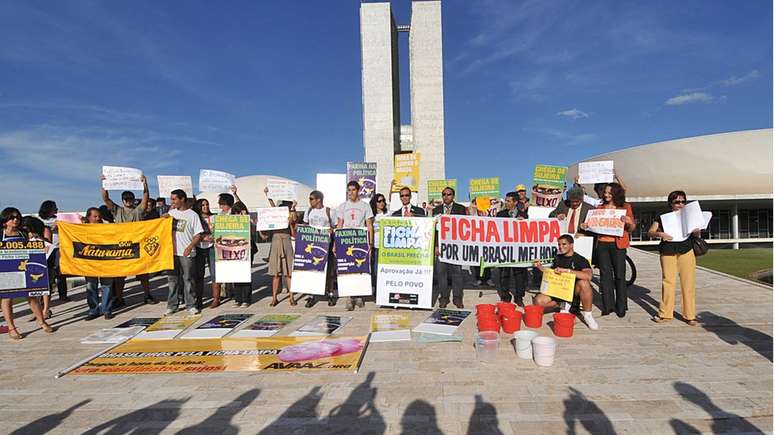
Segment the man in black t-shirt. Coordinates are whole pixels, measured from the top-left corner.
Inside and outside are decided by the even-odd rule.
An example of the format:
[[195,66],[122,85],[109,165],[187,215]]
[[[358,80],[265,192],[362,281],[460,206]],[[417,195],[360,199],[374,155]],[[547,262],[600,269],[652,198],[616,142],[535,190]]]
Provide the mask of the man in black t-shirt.
[[[554,273],[571,273],[576,276],[574,293],[580,297],[582,306],[582,319],[592,331],[600,328],[592,316],[593,294],[591,283],[593,272],[587,259],[580,255],[574,252],[574,237],[568,234],[560,236],[558,243],[558,251],[556,256],[553,261],[553,269]],[[548,308],[556,308],[561,301],[545,294],[537,294],[533,300],[533,304],[542,306]],[[542,271],[544,266],[539,262],[535,262],[533,266]]]

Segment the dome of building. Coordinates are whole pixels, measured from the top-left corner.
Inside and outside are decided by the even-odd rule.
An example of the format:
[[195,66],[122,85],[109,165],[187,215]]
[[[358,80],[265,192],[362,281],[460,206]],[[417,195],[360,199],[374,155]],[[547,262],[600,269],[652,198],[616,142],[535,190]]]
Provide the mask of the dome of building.
[[[297,181],[278,176],[268,175],[251,175],[251,176],[236,177],[235,183],[237,190],[237,194],[247,207],[251,210],[270,206],[264,191],[269,179],[274,179],[296,183],[296,198],[298,202],[297,208],[302,211],[308,207],[308,198],[309,194],[313,189],[308,186]],[[219,192],[202,192],[196,197],[201,198],[206,198],[210,203],[213,210],[217,210],[217,200]]]

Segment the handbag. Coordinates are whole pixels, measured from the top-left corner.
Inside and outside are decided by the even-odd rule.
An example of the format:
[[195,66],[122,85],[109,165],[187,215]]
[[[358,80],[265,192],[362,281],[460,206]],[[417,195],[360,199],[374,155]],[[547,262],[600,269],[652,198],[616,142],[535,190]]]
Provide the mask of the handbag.
[[692,237],[692,246],[694,254],[697,257],[701,256],[707,253],[709,249],[709,244],[705,240],[700,237]]

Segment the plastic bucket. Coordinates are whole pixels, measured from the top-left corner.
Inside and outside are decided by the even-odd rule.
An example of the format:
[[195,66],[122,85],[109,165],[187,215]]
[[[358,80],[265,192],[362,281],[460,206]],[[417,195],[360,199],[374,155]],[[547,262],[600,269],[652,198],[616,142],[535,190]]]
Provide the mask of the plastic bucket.
[[532,350],[534,361],[539,366],[546,367],[553,366],[557,344],[556,339],[549,337],[544,337],[537,337],[532,340]]
[[476,316],[480,316],[488,314],[495,315],[495,306],[491,304],[480,304],[476,305]]
[[486,318],[480,318],[477,323],[479,331],[491,331],[500,332],[500,323],[496,317],[488,317]]
[[500,320],[501,325],[504,332],[511,334],[519,330],[521,322],[522,317],[522,313],[517,311],[512,312],[514,313],[505,314],[501,315]]
[[475,344],[477,356],[478,360],[482,362],[491,362],[495,361],[499,343],[499,335],[497,332],[483,331],[478,333]]
[[574,314],[566,313],[555,313],[553,316],[554,323],[553,326],[554,334],[559,337],[572,337],[573,333],[576,316]]
[[527,327],[534,328],[540,328],[542,325],[542,321],[544,308],[542,306],[534,305],[525,306],[524,322]]
[[498,303],[497,304],[497,310],[499,315],[508,314],[514,313],[516,310],[516,305],[509,302],[500,302]]
[[538,336],[537,332],[526,330],[522,330],[517,332],[513,336],[515,341],[514,346],[516,349],[517,354],[519,358],[528,359],[532,359],[532,340]]

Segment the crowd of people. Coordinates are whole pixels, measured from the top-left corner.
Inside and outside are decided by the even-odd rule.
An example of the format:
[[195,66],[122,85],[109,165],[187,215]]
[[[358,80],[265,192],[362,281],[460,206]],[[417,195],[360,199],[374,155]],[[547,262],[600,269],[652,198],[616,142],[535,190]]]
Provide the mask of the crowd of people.
[[[530,301],[547,309],[575,313],[593,331],[600,327],[592,315],[594,292],[592,285],[592,263],[598,267],[602,317],[615,312],[618,317],[625,317],[628,309],[625,262],[630,233],[636,225],[623,183],[617,175],[614,182],[594,185],[597,198],[589,197],[576,181],[549,216],[564,221],[568,232],[558,240],[558,252],[552,263],[552,273],[571,273],[575,275],[575,297],[571,304],[539,293]],[[232,298],[234,307],[248,307],[252,302],[253,286],[249,283],[221,283],[216,280],[213,234],[216,214],[248,215],[248,209],[239,197],[235,186],[218,196],[218,210],[213,210],[206,198],[191,198],[182,190],[171,191],[169,206],[164,198],[150,199],[147,180],[142,176],[143,192],[139,202],[132,191],[122,192],[120,204],[113,202],[105,189],[101,190],[103,205],[87,209],[82,219],[84,224],[104,224],[141,221],[168,216],[173,218],[174,242],[174,268],[166,272],[168,288],[165,315],[171,315],[182,307],[191,314],[198,314],[204,307],[205,287],[209,270],[210,308],[217,308],[225,298]],[[368,203],[359,197],[360,186],[355,180],[347,183],[347,201],[334,208],[325,206],[323,193],[316,190],[310,193],[306,210],[298,213],[296,202],[282,201],[276,205],[266,188],[264,192],[271,207],[288,207],[288,228],[264,232],[256,230],[252,221],[251,260],[257,255],[259,242],[270,242],[267,275],[271,277],[272,308],[280,303],[279,296],[284,287],[290,292],[288,302],[297,306],[296,294],[292,292],[293,251],[292,242],[298,224],[327,227],[332,234],[337,228],[366,228],[371,249],[372,292],[375,292],[378,266],[378,251],[372,243],[381,217],[388,216],[421,217],[443,215],[481,215],[509,219],[530,219],[530,203],[526,186],[521,183],[502,200],[492,199],[489,209],[479,210],[474,197],[468,207],[455,201],[456,191],[451,187],[443,188],[440,199],[420,206],[411,203],[412,192],[408,187],[399,190],[400,205],[390,208],[385,194],[375,193]],[[659,248],[662,271],[662,297],[659,312],[652,320],[658,324],[673,320],[676,281],[679,274],[683,300],[683,315],[689,325],[695,325],[695,260],[690,239],[675,243],[656,220],[649,230],[650,237],[662,239]],[[43,240],[47,249],[50,290],[56,288],[59,302],[69,302],[66,278],[59,269],[59,245],[55,201],[47,200],[41,204],[38,216],[22,216],[18,209],[8,207],[0,213],[2,241]],[[530,276],[542,274],[547,266],[536,261],[532,268],[523,267],[471,268],[475,287],[486,283],[496,288],[500,299],[524,307]],[[127,277],[85,277],[88,313],[84,320],[113,317],[113,311],[125,306],[124,289]],[[463,293],[465,275],[461,266],[435,260],[433,298],[441,309],[451,304],[460,309],[464,308]],[[589,211],[596,208],[623,209],[623,236],[595,235],[584,222]],[[49,333],[55,331],[47,322],[52,316],[50,296],[28,298],[30,308],[41,329]],[[329,306],[336,306],[337,296],[334,249],[329,249],[325,297]],[[23,338],[15,325],[11,298],[2,300],[2,311],[12,339]],[[578,237],[594,237],[593,259],[585,258],[574,251],[574,243]],[[680,210],[687,202],[686,192],[674,191],[667,196],[670,211]],[[150,275],[136,276],[143,290],[145,304],[159,303],[151,292]],[[345,308],[350,311],[365,304],[364,297],[346,297]],[[321,298],[308,295],[305,306],[310,308]]]

